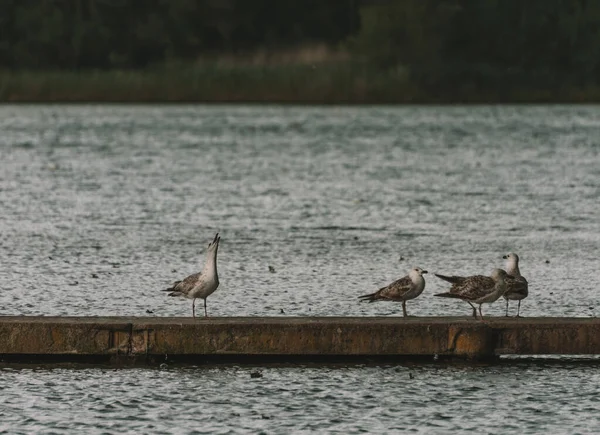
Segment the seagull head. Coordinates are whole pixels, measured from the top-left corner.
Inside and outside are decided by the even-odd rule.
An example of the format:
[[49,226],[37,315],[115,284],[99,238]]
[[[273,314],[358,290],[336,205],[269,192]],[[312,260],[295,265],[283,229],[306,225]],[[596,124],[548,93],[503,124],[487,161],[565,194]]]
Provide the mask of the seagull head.
[[506,270],[510,273],[514,273],[515,270],[518,269],[519,258],[517,254],[511,252],[503,256],[503,259],[507,260],[506,261]]
[[427,270],[424,270],[418,267],[415,267],[409,271],[409,275],[412,278],[422,277],[423,274],[427,274],[428,273]]
[[217,251],[220,239],[219,233],[216,233],[215,237],[214,237],[213,241],[208,244],[207,252],[212,253],[210,252],[215,252]]
[[493,270],[491,274],[491,278],[495,281],[505,280],[504,279],[509,275],[502,269],[497,268]]

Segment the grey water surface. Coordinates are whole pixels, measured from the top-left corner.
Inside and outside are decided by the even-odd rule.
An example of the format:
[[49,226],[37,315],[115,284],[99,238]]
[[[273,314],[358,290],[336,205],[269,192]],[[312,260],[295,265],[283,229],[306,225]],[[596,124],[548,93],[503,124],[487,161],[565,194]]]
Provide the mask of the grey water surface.
[[[218,230],[222,238],[219,250],[220,287],[207,301],[210,316],[402,316],[399,304],[358,304],[356,297],[376,289],[405,274],[413,266],[444,274],[486,274],[503,265],[502,255],[512,251],[521,255],[521,271],[529,282],[530,295],[522,304],[523,316],[598,316],[600,225],[600,106],[338,107],[222,106],[17,105],[0,107],[0,315],[124,315],[191,316],[191,301],[168,298],[160,290],[202,266],[206,246]],[[251,379],[246,369],[237,367],[105,370],[98,368],[5,368],[0,371],[0,432],[13,433],[211,433],[370,432],[597,433],[598,367],[571,363],[548,365],[521,362],[496,366],[265,367],[263,378]],[[409,314],[418,316],[469,315],[467,304],[431,297],[448,285],[428,274],[425,292],[408,306]],[[504,315],[504,301],[483,308],[485,315]]]
[[194,434],[262,433],[266,434],[319,433],[351,434],[358,433],[410,433],[433,434],[461,433],[528,434],[567,434],[598,433],[600,397],[600,364],[576,364],[568,362],[548,364],[515,363],[488,366],[456,365],[298,367],[267,367],[262,369],[263,378],[251,378],[252,368],[231,366],[206,368],[132,369],[117,370],[96,368],[80,369],[64,368],[0,369],[0,430],[10,434],[33,433],[140,434],[145,433]]

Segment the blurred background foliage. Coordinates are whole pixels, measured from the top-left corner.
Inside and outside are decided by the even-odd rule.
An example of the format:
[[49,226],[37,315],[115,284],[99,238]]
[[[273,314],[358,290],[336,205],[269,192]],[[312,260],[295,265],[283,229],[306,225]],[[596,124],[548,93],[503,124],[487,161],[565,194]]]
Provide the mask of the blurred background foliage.
[[6,97],[8,86],[27,88],[21,77],[56,76],[57,72],[97,74],[128,71],[130,79],[143,71],[185,71],[193,79],[195,70],[203,81],[223,75],[230,86],[239,90],[245,80],[254,87],[263,75],[289,89],[306,86],[297,75],[307,73],[305,65],[319,69],[321,86],[346,86],[329,92],[340,97],[349,91],[358,100],[367,94],[382,95],[390,85],[400,86],[409,99],[419,99],[417,91],[409,92],[409,88],[426,89],[429,94],[442,93],[452,99],[480,91],[495,95],[527,88],[543,93],[579,90],[598,88],[600,53],[600,1],[586,0],[189,0],[0,0],[0,95]]

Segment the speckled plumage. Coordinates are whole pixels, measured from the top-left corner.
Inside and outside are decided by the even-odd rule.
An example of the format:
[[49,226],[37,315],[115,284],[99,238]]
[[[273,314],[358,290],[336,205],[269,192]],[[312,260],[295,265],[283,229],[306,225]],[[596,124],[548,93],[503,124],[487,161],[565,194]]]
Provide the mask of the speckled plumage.
[[507,290],[503,297],[508,300],[521,300],[528,296],[528,282],[524,277],[520,276],[515,277],[515,276],[508,275],[506,279]]
[[423,292],[425,285],[425,281],[422,275],[428,272],[419,268],[414,268],[409,271],[407,275],[378,290],[377,292],[360,296],[361,301],[367,301],[371,302],[380,301],[391,301],[402,302],[403,314],[406,318],[407,314],[406,307],[406,301],[417,297]]
[[202,271],[191,275],[180,281],[176,281],[171,288],[166,290],[173,292],[168,296],[183,296],[189,298],[204,298],[211,294],[216,288],[214,280],[206,277]]
[[507,276],[506,272],[501,269],[494,269],[490,277],[479,275],[466,277],[454,276],[447,276],[436,274],[436,276],[453,284],[448,292],[434,295],[434,296],[460,299],[469,302],[474,309],[473,304],[479,304],[479,312],[482,319],[481,305],[484,303],[492,303],[502,296],[506,290],[506,285],[505,280]]

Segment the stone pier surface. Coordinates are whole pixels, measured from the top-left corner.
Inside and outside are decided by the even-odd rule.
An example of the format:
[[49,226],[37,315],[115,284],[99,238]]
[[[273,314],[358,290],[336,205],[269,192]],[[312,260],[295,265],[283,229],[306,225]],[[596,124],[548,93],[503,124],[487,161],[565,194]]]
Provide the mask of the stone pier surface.
[[0,360],[7,362],[52,361],[123,361],[132,360],[152,363],[169,362],[196,362],[225,361],[238,363],[264,361],[300,362],[313,360],[320,361],[402,359],[413,357],[444,357],[474,359],[493,358],[500,355],[600,355],[600,318],[486,318],[484,322],[468,317],[246,317],[179,318],[167,317],[48,317],[0,316]]

